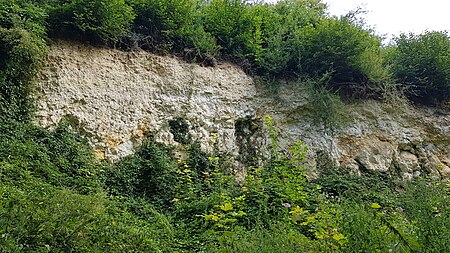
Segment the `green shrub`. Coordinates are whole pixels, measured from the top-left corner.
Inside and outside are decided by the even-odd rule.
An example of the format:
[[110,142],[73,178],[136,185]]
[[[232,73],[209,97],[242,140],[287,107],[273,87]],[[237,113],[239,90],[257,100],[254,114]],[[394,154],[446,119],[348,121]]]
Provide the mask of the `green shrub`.
[[449,99],[450,95],[450,36],[445,32],[426,32],[423,34],[417,35],[411,34],[407,35],[403,34],[395,39],[396,44],[389,49],[388,55],[390,66],[395,77],[401,83],[407,86],[407,94],[413,101],[426,104],[444,102]]
[[319,1],[312,0],[310,1],[287,0],[280,1],[275,5],[263,6],[257,6],[260,16],[262,16],[262,48],[256,56],[256,65],[260,73],[275,75],[279,75],[283,74],[292,75],[292,72],[299,74],[300,61],[303,55],[306,39],[310,30],[317,25],[324,15],[325,5]]
[[390,190],[392,194],[388,197],[389,201],[386,205],[368,201],[361,202],[353,198],[348,198],[340,204],[340,208],[345,209],[341,226],[344,230],[344,234],[348,235],[348,248],[353,251],[384,252],[390,251],[397,252],[445,252],[447,247],[450,211],[448,207],[448,186],[438,182],[427,182],[421,179],[406,183],[401,191]]
[[201,150],[200,143],[196,142],[188,146],[188,155],[187,160],[178,160],[178,168],[174,174],[175,178],[175,182],[173,189],[172,201],[176,216],[182,220],[186,220],[195,224],[203,222],[197,217],[192,216],[192,214],[202,215],[223,201],[223,197],[227,196],[235,191],[237,185],[233,177],[224,165],[221,157],[213,153],[207,153]]
[[423,251],[428,252],[445,252],[448,248],[448,239],[450,235],[450,206],[450,197],[449,193],[450,185],[448,182],[439,182],[421,179],[419,178],[405,186],[405,191],[401,193],[398,199],[398,206],[402,208],[405,216],[410,224],[414,226],[414,235],[416,238],[418,247]]
[[343,208],[343,217],[340,225],[343,229],[343,233],[347,236],[347,245],[343,252],[421,252],[418,247],[414,232],[415,226],[405,219],[402,213],[393,209],[387,208],[377,203],[361,203],[350,201],[341,203],[339,208]]
[[293,207],[298,206],[306,207],[309,203],[308,194],[306,188],[306,180],[307,166],[306,157],[307,147],[300,142],[295,143],[286,150],[280,148],[278,133],[272,118],[266,117],[265,121],[271,143],[271,156],[266,165],[260,168],[251,168],[244,182],[245,191],[243,195],[246,199],[248,217],[250,218],[250,224],[259,221],[267,221],[281,219],[286,213],[286,209],[283,205],[287,204]]
[[0,0],[0,26],[7,29],[14,28],[21,28],[35,35],[39,36],[43,36],[45,33],[45,20],[47,16],[45,9],[31,1],[15,0]]
[[269,228],[260,226],[258,226],[250,230],[238,231],[234,234],[221,236],[219,239],[219,245],[215,247],[211,252],[231,253],[235,252],[248,253],[266,253],[281,252],[285,253],[308,252],[319,252],[319,248],[320,242],[312,240],[295,230],[291,227],[284,224],[272,224]]
[[[156,228],[161,226],[163,221],[157,218],[156,214],[152,214],[151,224],[149,221],[137,218],[126,210],[126,205],[111,201],[102,195],[80,195],[67,190],[58,190],[43,184],[27,191],[11,186],[0,186],[0,245],[1,252],[127,252],[160,252],[163,248],[166,252],[170,252],[169,238]],[[160,242],[160,238],[166,238],[166,242]]]
[[93,156],[92,151],[85,142],[62,126],[52,132],[27,124],[20,123],[9,120],[1,120],[0,149],[0,160],[2,169],[0,171],[0,178],[3,184],[26,186],[28,180],[43,182],[59,187],[65,187],[81,193],[97,192],[101,188],[98,179],[99,167]]
[[105,183],[110,192],[115,195],[131,197],[138,197],[145,198],[159,204],[163,204],[167,205],[169,201],[173,198],[173,189],[176,164],[169,151],[166,146],[154,142],[150,139],[133,155],[125,158],[114,165],[105,174]]
[[216,59],[219,55],[219,47],[216,43],[216,41],[212,35],[206,31],[202,25],[194,24],[195,25],[186,26],[180,29],[177,33],[177,35],[179,42],[176,46],[177,51],[183,51],[183,55],[185,59],[196,62],[203,63],[207,65],[214,66],[216,65]]
[[361,24],[351,21],[349,17],[335,18],[325,17],[325,5],[319,1],[282,1],[273,6],[259,7],[262,18],[262,45],[256,58],[256,66],[262,73],[276,75],[286,75],[290,76],[305,75],[314,78],[319,78],[327,73],[331,73],[330,85],[336,90],[345,86],[362,86],[367,83],[381,83],[389,80],[389,72],[384,66],[384,60],[381,53],[380,40],[369,31],[364,29]]
[[145,35],[151,36],[156,43],[168,43],[172,36],[175,35],[178,30],[190,24],[194,21],[196,13],[196,1],[190,0],[183,0],[179,1],[171,0],[157,0],[153,1],[137,0],[129,0],[128,2],[133,8],[137,15],[133,27],[133,31]]
[[323,171],[317,182],[320,186],[326,197],[338,204],[333,207],[341,210],[342,215],[339,221],[339,226],[346,237],[347,241],[344,251],[349,250],[353,252],[385,252],[389,251],[398,252],[441,252],[445,250],[448,231],[450,212],[448,208],[448,193],[449,185],[442,182],[431,181],[419,178],[408,182],[403,182],[383,174],[377,175],[365,174],[361,176],[349,175],[340,171]]
[[319,126],[322,126],[326,129],[332,131],[341,127],[345,125],[346,119],[346,109],[345,105],[339,96],[332,89],[329,84],[330,76],[326,74],[321,79],[316,81],[311,79],[302,82],[306,90],[307,100],[310,105],[310,111],[312,122]]
[[398,183],[386,175],[366,175],[360,177],[343,174],[331,169],[324,171],[318,181],[310,182],[306,179],[307,149],[299,142],[287,150],[281,149],[277,130],[272,119],[266,118],[266,126],[270,140],[271,156],[265,165],[258,168],[249,168],[245,177],[238,182],[227,166],[223,156],[216,153],[206,154],[197,143],[190,146],[187,160],[179,160],[176,166],[168,148],[149,140],[134,156],[125,158],[102,173],[112,196],[107,198],[98,181],[99,170],[91,152],[80,139],[63,127],[51,132],[26,124],[5,119],[0,126],[0,237],[0,252],[40,252],[44,251],[67,252],[156,252],[208,252],[216,248],[221,252],[270,252],[277,251],[357,252],[361,251],[380,252],[444,252],[447,246],[449,219],[449,183],[418,181]]
[[381,41],[375,36],[361,27],[353,23],[347,18],[344,17],[339,19],[333,18],[322,19],[315,29],[311,30],[311,34],[308,37],[306,46],[300,62],[302,72],[311,76],[320,76],[328,72],[332,73],[330,83],[337,86],[341,84],[345,85],[354,84],[358,85],[379,79],[378,73],[375,77],[376,71],[372,71],[371,68],[379,68],[382,62],[379,58],[381,57],[380,48]]
[[395,207],[392,201],[395,198],[396,188],[401,188],[401,184],[389,178],[389,176],[385,174],[364,174],[360,176],[348,174],[348,172],[340,171],[336,168],[334,169],[321,171],[321,176],[314,182],[320,185],[321,191],[327,195],[343,199],[353,200],[356,202],[361,201],[359,202],[371,203],[375,202],[387,207]]
[[0,1],[0,114],[7,117],[19,120],[27,120],[32,110],[32,102],[30,98],[31,86],[31,80],[34,76],[39,65],[41,58],[45,54],[46,45],[43,37],[45,33],[44,21],[46,16],[44,10],[26,1]]
[[0,27],[0,54],[4,57],[0,63],[0,92],[0,113],[5,116],[19,120],[28,120],[33,107],[30,95],[32,89],[31,80],[35,73],[41,58],[45,51],[45,43],[41,38],[37,37],[25,30],[18,28],[5,29]]
[[257,9],[250,6],[247,1],[233,0],[213,0],[206,3],[202,10],[202,22],[205,28],[205,31],[213,35],[217,43],[221,47],[221,51],[224,56],[230,56],[238,58],[253,57],[261,46],[262,39],[261,28],[262,17],[259,14]]
[[188,161],[180,161],[180,167],[177,171],[177,182],[175,186],[174,207],[177,218],[184,221],[197,229],[210,231],[219,234],[236,231],[243,228],[250,228],[256,224],[269,225],[273,222],[283,220],[288,214],[288,210],[284,205],[288,204],[294,206],[298,205],[305,206],[308,201],[306,190],[305,165],[306,148],[298,142],[285,152],[280,149],[272,119],[268,118],[267,122],[273,143],[273,156],[266,166],[258,168],[250,168],[242,182],[236,181],[235,176],[229,172],[229,168],[225,167],[224,158],[213,154],[208,154],[201,152],[198,146],[192,146]]
[[133,8],[137,15],[133,25],[133,34],[137,35],[131,39],[135,47],[166,52],[168,51],[183,55],[189,60],[198,61],[212,61],[216,55],[218,49],[214,39],[210,34],[205,31],[200,19],[201,17],[198,6],[198,1],[194,0],[159,0],[155,1],[129,0],[128,2]]
[[80,39],[94,43],[105,44],[111,44],[117,42],[120,38],[128,33],[130,29],[135,16],[132,8],[126,4],[124,0],[56,0],[51,2],[49,9],[49,29],[52,36]]
[[278,136],[272,119],[267,117],[266,122],[272,142],[271,148],[272,156],[265,166],[254,168],[250,167],[242,182],[237,182],[233,175],[228,173],[221,167],[222,159],[213,155],[208,158],[209,163],[203,168],[192,169],[191,165],[185,164],[185,168],[179,172],[179,180],[183,194],[177,197],[177,203],[178,209],[188,207],[189,212],[185,213],[186,210],[179,212],[180,216],[196,213],[202,217],[206,228],[219,233],[236,231],[243,228],[250,228],[257,224],[268,226],[275,222],[281,221],[289,217],[289,211],[284,205],[298,206],[308,206],[306,175],[306,154],[307,148],[301,143],[295,143],[288,150],[284,151],[279,147]]

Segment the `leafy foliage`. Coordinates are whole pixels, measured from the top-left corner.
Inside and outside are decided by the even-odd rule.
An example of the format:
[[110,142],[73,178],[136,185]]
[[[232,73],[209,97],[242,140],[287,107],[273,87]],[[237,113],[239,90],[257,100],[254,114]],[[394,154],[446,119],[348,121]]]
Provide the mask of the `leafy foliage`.
[[[7,74],[13,72],[18,75],[27,74],[31,76],[45,50],[44,36],[47,29],[51,37],[78,39],[97,44],[115,45],[125,49],[141,48],[164,53],[174,53],[188,60],[216,66],[217,59],[225,59],[240,63],[247,71],[272,78],[283,76],[289,78],[305,77],[319,79],[325,74],[330,74],[329,88],[349,97],[383,97],[378,93],[391,79],[391,70],[398,81],[406,85],[409,97],[417,102],[430,103],[445,101],[448,96],[449,69],[448,65],[449,38],[445,32],[430,32],[420,35],[403,35],[396,39],[396,44],[386,50],[382,50],[380,39],[359,20],[355,18],[355,12],[339,18],[326,16],[326,5],[319,0],[286,0],[271,4],[256,2],[232,0],[184,0],[180,1],[168,0],[147,1],[143,0],[91,0],[87,1],[73,0],[30,1],[28,0],[0,1],[0,27],[0,39],[3,43],[0,47],[0,60],[3,108],[11,104],[9,111],[22,111],[15,114],[25,114],[21,108],[28,108],[26,96],[29,89],[25,76],[21,76],[19,85],[15,83],[17,78]],[[22,69],[25,71],[6,71],[7,65],[12,69]]]
[[268,6],[261,8],[259,12],[262,17],[262,30],[263,34],[262,39],[262,48],[256,58],[256,65],[261,73],[268,72],[273,75],[280,75],[295,72],[300,75],[300,60],[302,59],[309,34],[324,16],[325,5],[319,1],[312,0],[310,1],[286,0],[288,1],[280,1],[274,6]]
[[262,253],[283,252],[287,253],[306,252],[310,251],[315,252],[320,250],[320,246],[318,241],[313,241],[298,232],[288,225],[282,224],[274,224],[270,227],[257,226],[250,230],[238,231],[234,234],[226,236],[222,236],[219,241],[219,246],[211,252],[224,252],[229,253],[233,252],[252,253]]
[[271,157],[266,166],[261,168],[251,168],[244,184],[245,194],[250,211],[248,213],[254,213],[254,217],[255,221],[268,219],[268,217],[282,217],[286,214],[284,205],[297,206],[306,206],[308,203],[308,197],[306,189],[305,191],[306,180],[305,176],[307,171],[306,164],[306,156],[307,148],[300,142],[294,144],[286,151],[280,149],[278,134],[273,119],[268,116],[265,120],[271,142]]
[[317,81],[313,80],[307,80],[303,82],[308,96],[307,99],[311,107],[310,109],[313,123],[323,126],[325,129],[333,131],[343,126],[346,120],[346,108],[340,97],[333,91],[329,84],[330,80],[330,75],[325,74],[322,78]]
[[147,220],[140,219],[135,215],[127,211],[126,206],[117,201],[112,201],[103,195],[80,195],[65,189],[55,189],[44,184],[40,184],[33,188],[26,190],[7,185],[0,186],[0,234],[0,251],[5,252],[102,252],[108,251],[115,252],[129,251],[138,252],[152,252],[159,251],[161,247],[170,251],[170,246],[161,246],[158,238],[167,237],[162,233],[157,236],[158,231],[151,230],[162,225],[163,221],[152,215],[151,223]]
[[446,250],[446,245],[444,242],[450,233],[448,229],[450,222],[450,203],[449,190],[450,184],[443,182],[436,182],[418,179],[414,184],[407,184],[405,193],[400,195],[399,201],[407,220],[411,221],[410,225],[414,231],[412,234],[416,236],[416,240],[417,248],[421,249],[425,249],[430,252],[441,252]]
[[200,15],[197,2],[196,0],[181,0],[183,1],[167,0],[146,1],[142,0],[130,0],[129,3],[133,8],[137,15],[133,25],[132,33],[129,37],[135,47],[160,51],[164,51],[181,52],[187,59],[201,61],[211,59],[215,57],[217,49],[218,48],[212,36],[206,32],[200,20]]
[[19,185],[27,185],[27,181],[32,181],[45,182],[56,187],[64,187],[82,193],[97,192],[100,186],[97,176],[100,167],[96,163],[92,154],[87,148],[87,144],[83,142],[80,138],[71,133],[66,127],[62,126],[58,127],[55,131],[51,132],[41,129],[30,124],[25,124],[8,120],[1,120],[0,150],[1,174],[0,178],[4,184]]
[[[360,27],[344,17],[339,19],[332,18],[322,20],[315,29],[311,31],[311,35],[307,40],[307,47],[301,62],[302,71],[309,74],[315,74],[320,76],[328,72],[332,73],[330,83],[361,84],[375,80],[372,76],[369,68],[373,68],[381,62],[377,58],[382,56],[379,54],[380,40],[369,32]],[[365,57],[370,53],[373,57]]]
[[46,46],[43,37],[45,34],[44,22],[46,15],[43,9],[31,3],[23,1],[0,1],[0,114],[6,117],[22,120],[28,119],[32,106],[32,102],[29,97],[31,90],[31,80],[35,74],[41,58],[45,52]]
[[[96,161],[91,150],[83,140],[63,125],[51,132],[29,124],[1,118],[0,130],[0,252],[102,252],[106,251],[119,252],[123,251],[148,252],[158,251],[162,247],[169,251],[173,244],[170,234],[170,226],[167,226],[167,219],[147,204],[140,204],[138,209],[132,204],[138,200],[124,203],[121,199],[108,198],[102,187],[100,177],[107,164],[103,165]],[[139,215],[132,213],[139,210]],[[165,242],[159,242],[163,237]]]
[[389,49],[388,54],[390,66],[394,75],[399,82],[407,86],[407,95],[417,102],[428,104],[433,103],[445,102],[450,97],[450,38],[446,32],[428,32],[419,35],[409,34],[410,35],[403,34],[396,38],[396,45]]
[[167,204],[170,200],[173,194],[170,189],[174,182],[174,173],[176,166],[167,148],[150,140],[149,139],[136,154],[125,158],[106,171],[104,176],[106,185],[112,194],[122,196],[147,198],[161,204]]
[[184,28],[190,24],[194,18],[196,5],[195,1],[189,0],[176,1],[170,0],[145,1],[141,0],[130,0],[129,3],[133,8],[137,15],[133,25],[133,32],[149,37],[146,41],[148,43],[147,47],[154,48],[163,43],[170,43],[180,30]]
[[210,3],[206,4],[202,11],[204,13],[203,17],[203,23],[206,31],[214,35],[218,44],[222,49],[223,54],[238,57],[243,57],[251,55],[257,52],[262,41],[261,35],[261,16],[259,16],[257,10],[252,10],[246,1],[232,0],[212,0]]
[[93,158],[91,150],[66,127],[62,126],[51,132],[25,123],[4,120],[1,125],[0,158],[0,250],[6,252],[36,252],[49,251],[102,252],[106,250],[114,252],[132,251],[137,252],[183,252],[219,250],[219,252],[271,252],[276,245],[278,251],[295,252],[299,250],[325,252],[374,251],[415,252],[444,252],[447,246],[449,219],[449,183],[428,181],[396,182],[382,175],[358,177],[329,171],[313,182],[306,179],[307,148],[299,142],[286,151],[280,147],[278,132],[272,119],[266,118],[266,127],[272,148],[271,156],[265,165],[249,168],[245,177],[237,181],[228,166],[224,155],[216,153],[207,154],[194,144],[189,145],[187,160],[174,161],[168,148],[149,140],[135,155],[125,158],[114,165],[101,164]]
[[[385,64],[385,55],[379,38],[352,14],[339,18],[326,16],[326,5],[318,0],[287,0],[272,4],[233,0],[184,0],[180,1],[168,0],[145,1],[141,0],[116,0],[112,1],[96,0],[83,1],[71,0],[35,1],[35,5],[23,0],[2,1],[1,7],[2,17],[0,22],[10,35],[6,36],[6,30],[1,32],[5,46],[0,47],[0,54],[5,55],[0,62],[0,67],[5,68],[7,59],[12,53],[13,40],[26,37],[27,44],[22,44],[35,63],[45,50],[42,38],[47,28],[52,37],[79,39],[97,44],[115,45],[125,49],[139,48],[165,53],[174,53],[188,60],[216,66],[217,59],[225,59],[240,63],[247,71],[272,78],[283,76],[288,78],[305,77],[319,79],[325,74],[330,73],[329,87],[343,95],[351,97],[382,97],[378,92],[390,80],[390,66],[396,78],[410,86],[410,98],[437,96],[437,100],[445,100],[436,95],[445,96],[447,84],[447,54],[437,52],[448,52],[448,36],[444,33],[435,32],[420,36],[403,36],[397,40],[398,46],[387,50],[391,64]],[[5,86],[14,87],[8,76],[0,75]],[[408,64],[399,58],[409,55],[410,59],[421,62]],[[416,42],[425,46],[405,46]],[[415,71],[418,76],[413,78],[408,72]],[[25,34],[16,29],[25,29],[30,35]],[[425,48],[431,52],[416,53]],[[428,70],[422,71],[425,66]]]
[[50,2],[49,9],[49,28],[51,35],[86,40],[94,43],[107,44],[115,42],[128,33],[135,15],[132,8],[126,4],[124,0],[55,0]]

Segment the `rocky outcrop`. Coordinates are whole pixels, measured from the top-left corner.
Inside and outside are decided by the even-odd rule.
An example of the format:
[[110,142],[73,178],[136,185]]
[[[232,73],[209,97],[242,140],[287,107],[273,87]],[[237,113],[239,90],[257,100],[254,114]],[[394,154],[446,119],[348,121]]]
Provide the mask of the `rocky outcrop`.
[[44,127],[52,127],[64,119],[87,136],[99,156],[112,159],[129,155],[139,146],[146,133],[152,132],[158,141],[177,145],[173,134],[170,130],[169,121],[176,119],[184,119],[188,122],[192,138],[200,140],[206,147],[212,133],[218,133],[219,141],[225,150],[231,150],[235,147],[234,140],[235,120],[255,114],[254,100],[256,93],[252,79],[237,67],[225,63],[213,69],[185,63],[176,58],[159,56],[142,52],[125,52],[114,50],[97,48],[64,42],[60,42],[53,45],[47,57],[47,65],[40,74],[36,94],[38,103],[37,122]]
[[249,166],[253,158],[263,155],[266,142],[262,118],[266,115],[272,116],[280,129],[282,146],[297,141],[304,141],[310,148],[311,156],[319,164],[324,164],[321,157],[327,157],[333,164],[357,173],[364,171],[375,171],[395,173],[406,179],[425,173],[441,177],[450,177],[450,115],[448,111],[431,108],[394,107],[377,101],[366,101],[347,104],[348,121],[341,130],[330,131],[312,123],[309,107],[302,87],[287,83],[275,90],[261,84],[248,76],[238,67],[224,62],[215,67],[205,67],[187,63],[173,57],[155,55],[140,51],[130,52],[98,48],[66,42],[58,42],[51,46],[45,67],[38,76],[36,93],[37,107],[36,122],[45,127],[52,127],[64,120],[89,139],[99,157],[113,160],[130,154],[142,143],[147,133],[152,133],[157,140],[176,146],[194,140],[201,141],[203,149],[212,149],[212,139],[220,144],[219,148]]

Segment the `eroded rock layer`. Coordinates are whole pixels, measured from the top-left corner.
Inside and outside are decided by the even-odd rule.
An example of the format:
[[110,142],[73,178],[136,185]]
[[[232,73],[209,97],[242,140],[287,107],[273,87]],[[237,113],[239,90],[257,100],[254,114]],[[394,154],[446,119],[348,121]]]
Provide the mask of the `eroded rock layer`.
[[57,42],[50,48],[45,67],[38,76],[36,93],[37,105],[36,123],[51,128],[64,120],[88,139],[99,157],[113,160],[131,154],[142,142],[148,133],[152,133],[157,140],[175,146],[194,141],[201,141],[203,149],[211,149],[213,141],[219,144],[219,148],[245,164],[262,154],[267,141],[264,134],[263,116],[272,116],[281,131],[282,146],[297,141],[303,141],[309,146],[312,159],[318,164],[333,164],[357,173],[364,171],[380,171],[398,174],[405,179],[424,173],[442,177],[450,177],[450,115],[447,111],[430,108],[393,107],[377,101],[365,101],[347,105],[349,120],[341,130],[330,131],[313,124],[303,88],[285,82],[276,90],[260,85],[236,66],[226,63],[220,64],[216,67],[203,67],[199,65],[186,63],[177,58],[153,55],[145,52],[126,52],[110,49],[103,49],[67,42]]

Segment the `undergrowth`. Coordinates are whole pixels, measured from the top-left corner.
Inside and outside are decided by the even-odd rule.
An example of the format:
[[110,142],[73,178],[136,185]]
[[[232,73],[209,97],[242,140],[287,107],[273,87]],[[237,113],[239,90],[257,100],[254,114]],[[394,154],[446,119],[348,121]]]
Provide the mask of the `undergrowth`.
[[186,144],[187,156],[182,161],[172,157],[173,149],[154,142],[150,136],[137,153],[113,164],[98,161],[94,158],[90,149],[83,140],[63,125],[51,132],[25,123],[12,122],[2,124],[0,167],[0,251],[7,252],[265,252],[446,252],[450,227],[449,193],[450,187],[448,183],[419,178],[412,181],[398,181],[384,174],[356,176],[337,171],[330,168],[316,180],[307,179],[307,148],[299,142],[286,149],[280,148],[276,126],[272,119],[267,118],[265,125],[271,145],[271,156],[263,166],[247,168],[246,177],[237,181],[224,155],[217,151],[205,153],[195,144]]

